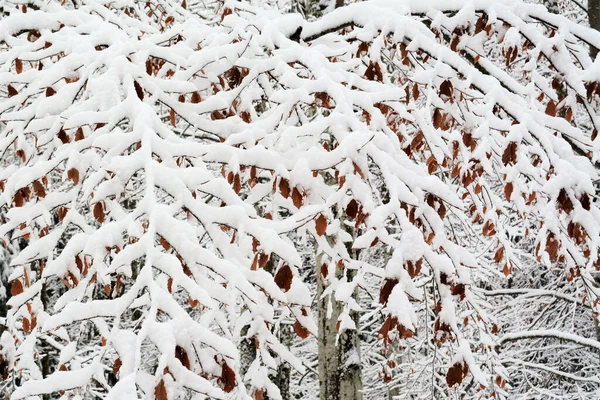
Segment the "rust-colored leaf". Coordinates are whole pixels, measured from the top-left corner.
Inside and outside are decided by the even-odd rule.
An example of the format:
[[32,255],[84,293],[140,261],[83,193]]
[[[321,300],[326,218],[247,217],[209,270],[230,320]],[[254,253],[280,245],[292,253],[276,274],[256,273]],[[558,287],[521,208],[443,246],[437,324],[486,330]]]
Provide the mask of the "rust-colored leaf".
[[558,241],[555,237],[554,233],[551,233],[547,236],[546,241],[546,245],[545,249],[549,256],[552,263],[557,262],[558,256],[559,243]]
[[445,100],[444,98],[441,98],[445,101],[450,101],[452,104],[454,100],[453,97],[453,86],[450,80],[444,80],[440,86],[440,90],[439,92],[440,96],[445,96]]
[[154,393],[155,399],[158,400],[168,400],[168,396],[164,380],[161,379],[161,380],[155,388]]
[[177,126],[176,125],[176,114],[173,108],[172,110],[171,108],[170,113],[170,122],[173,127]]
[[297,336],[303,339],[306,339],[310,334],[309,330],[304,327],[297,319],[294,324],[294,330]]
[[292,269],[285,263],[277,272],[274,279],[279,288],[286,292],[290,290],[293,277]]
[[96,202],[93,209],[93,214],[95,219],[98,223],[102,223],[104,220],[105,216],[104,207],[102,202]]
[[236,173],[234,176],[233,181],[233,189],[236,194],[238,194],[241,190],[241,180],[240,175]]
[[549,101],[546,107],[545,113],[551,116],[555,117],[557,113],[557,108],[555,103],[551,100],[552,101]]
[[65,130],[61,128],[57,136],[61,141],[64,144],[70,143],[70,139]]
[[13,281],[11,287],[11,296],[16,296],[22,293],[23,293],[24,290],[22,282],[18,279],[17,279]]
[[358,47],[356,55],[357,58],[362,56],[363,55],[368,54],[369,50],[369,46],[368,42],[361,42],[359,46]]
[[346,213],[350,219],[355,219],[358,213],[358,203],[355,199],[351,199],[346,208]]
[[316,219],[315,223],[316,227],[316,231],[319,236],[322,236],[326,231],[328,223],[327,219],[323,214],[319,214],[321,215]]
[[45,96],[48,97],[52,97],[56,92],[52,87],[47,87],[45,91]]
[[18,92],[11,84],[7,85],[8,95],[9,98],[14,96],[18,94]]
[[504,247],[502,246],[500,246],[496,251],[495,253],[494,260],[496,263],[500,263],[504,257]]
[[223,386],[223,390],[227,393],[231,392],[235,387],[236,378],[235,373],[231,367],[224,361],[222,367],[221,379]]
[[504,193],[507,200],[507,201],[511,201],[511,198],[513,190],[513,186],[512,182],[508,182],[505,186],[504,189]]
[[171,247],[169,243],[164,237],[160,236],[160,237],[159,241],[161,245],[166,251],[170,250]]
[[17,58],[16,60],[15,58],[15,69],[17,73],[17,74],[21,74],[23,71],[23,64],[21,59]]
[[287,199],[289,197],[290,191],[289,181],[288,180],[284,178],[280,178],[279,185],[279,190],[282,196]]
[[328,274],[328,265],[325,263],[323,263],[320,268],[320,271],[323,278],[327,278]]
[[33,183],[33,189],[36,196],[41,198],[45,198],[46,194],[46,193],[45,189],[43,185],[39,180],[35,180]]
[[23,318],[22,323],[22,327],[24,332],[26,333],[30,333],[31,329],[31,325],[29,319],[27,318]]
[[468,367],[466,363],[456,363],[451,367],[450,367],[446,376],[446,380],[447,384],[451,387],[457,384],[460,384],[466,376],[468,372]]
[[79,171],[75,168],[71,168],[67,173],[68,179],[72,181],[74,185],[78,185],[79,181]]
[[380,291],[379,303],[385,306],[387,303],[390,295],[393,289],[398,283],[399,281],[396,279],[386,279],[385,282]]
[[192,95],[191,99],[191,103],[196,104],[201,102],[201,97],[199,92],[197,91],[195,91]]
[[24,199],[23,192],[22,190],[18,190],[15,194],[13,201],[15,205],[15,207],[22,207],[24,204]]
[[143,100],[144,98],[144,93],[143,89],[140,84],[136,81],[134,81],[134,87],[139,100]]
[[303,197],[299,190],[296,188],[294,188],[292,192],[292,199],[293,203],[296,208],[300,208],[302,205],[303,201]]
[[507,146],[503,153],[502,158],[503,163],[505,166],[511,164],[511,165],[516,163],[517,161],[517,154],[516,152],[518,147],[516,142],[510,142]]
[[175,356],[181,363],[185,368],[190,369],[191,365],[190,366],[190,361],[187,353],[185,349],[181,346],[177,345],[175,349]]
[[119,372],[122,365],[122,362],[120,358],[118,358],[114,361],[113,365],[113,369],[112,367],[113,374],[117,375]]
[[74,139],[76,141],[83,140],[85,137],[83,131],[83,130],[80,126],[76,131]]
[[570,214],[573,210],[573,204],[567,192],[564,188],[562,188],[559,193],[557,200],[560,211],[564,211],[568,214]]

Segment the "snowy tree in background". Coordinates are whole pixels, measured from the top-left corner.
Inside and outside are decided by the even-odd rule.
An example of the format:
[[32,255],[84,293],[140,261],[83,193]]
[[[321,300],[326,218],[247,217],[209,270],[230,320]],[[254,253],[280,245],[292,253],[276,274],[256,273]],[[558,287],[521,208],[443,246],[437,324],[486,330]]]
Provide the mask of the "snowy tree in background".
[[[80,2],[4,3],[0,29],[0,214],[0,236],[13,256],[8,269],[11,296],[0,342],[0,392],[12,399],[36,398],[279,399],[320,396],[316,393],[293,394],[303,379],[319,381],[321,399],[406,398],[502,398],[593,397],[599,395],[598,272],[600,268],[600,211],[596,205],[600,84],[600,61],[592,62],[588,50],[600,44],[600,34],[535,5],[514,1],[375,0],[337,8],[312,21],[235,0],[213,4],[163,1],[106,3],[88,0]],[[316,338],[316,346],[299,351],[297,344]]]

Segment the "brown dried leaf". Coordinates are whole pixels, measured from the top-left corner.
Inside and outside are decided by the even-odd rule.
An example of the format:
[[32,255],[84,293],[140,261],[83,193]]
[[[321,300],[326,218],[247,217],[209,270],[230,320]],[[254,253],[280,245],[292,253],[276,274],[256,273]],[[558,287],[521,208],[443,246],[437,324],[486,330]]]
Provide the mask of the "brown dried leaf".
[[176,127],[176,114],[174,110],[175,109],[170,109],[170,122],[173,127]]
[[93,214],[95,219],[98,223],[102,223],[104,220],[105,216],[103,203],[101,202],[96,202],[93,209]]
[[296,208],[300,208],[301,207],[303,203],[303,199],[302,195],[298,189],[296,188],[294,188],[292,192],[292,197],[293,203]]
[[83,140],[85,137],[83,131],[83,130],[80,126],[76,131],[74,139],[76,141]]
[[42,183],[38,180],[37,180],[33,182],[33,189],[36,196],[40,198],[45,198],[46,194],[45,188],[44,187]]
[[23,66],[22,59],[21,61],[18,57],[16,60],[15,58],[15,69],[17,73],[17,74],[21,74],[23,71]]
[[190,361],[187,353],[184,348],[178,345],[177,345],[175,349],[175,358],[177,358],[185,368],[190,369],[191,365],[190,366]]
[[504,188],[504,193],[507,200],[508,201],[510,202],[511,201],[511,197],[513,190],[513,186],[512,182],[508,182]]
[[274,279],[279,288],[286,292],[290,290],[293,277],[292,269],[285,263],[277,272]]
[[294,324],[294,330],[297,336],[303,339],[306,339],[310,334],[309,330],[304,327],[297,319]]
[[289,181],[288,180],[284,178],[280,178],[279,185],[279,189],[282,196],[287,199],[289,197],[290,191]]
[[159,383],[155,388],[154,392],[155,400],[168,400],[168,396],[164,380],[161,379]]
[[462,382],[464,378],[463,371],[463,365],[459,363],[457,363],[450,367],[447,374],[446,379],[447,384],[451,387]]
[[322,236],[326,231],[328,223],[327,219],[323,214],[319,214],[321,215],[316,219],[315,223],[316,227],[316,231],[319,236]]
[[11,84],[7,85],[8,95],[9,98],[14,96],[18,94],[18,92]]
[[236,378],[235,373],[231,367],[225,362],[223,362],[222,369],[221,380],[223,384],[223,390],[227,393],[231,392],[235,387]]
[[79,181],[79,171],[75,168],[70,168],[72,169],[68,170],[67,175],[68,179],[72,181],[74,185],[78,185]]
[[134,81],[134,87],[139,100],[143,100],[144,98],[144,91],[140,84],[136,81]]
[[507,146],[503,153],[502,158],[503,163],[505,166],[509,164],[515,164],[517,161],[517,148],[518,146],[516,142],[510,142]]
[[16,296],[22,293],[23,293],[24,290],[22,282],[18,279],[17,279],[13,281],[11,287],[11,296]]
[[568,194],[564,188],[562,188],[559,193],[557,200],[560,211],[564,211],[568,214],[570,214],[573,210],[574,209],[573,204]]
[[192,95],[191,99],[191,103],[196,104],[201,102],[201,97],[199,92],[197,91],[195,91]]
[[118,358],[114,361],[112,370],[114,375],[117,375],[119,372],[122,365],[122,362],[120,358]]
[[393,289],[398,283],[399,281],[396,279],[386,279],[384,284],[380,290],[380,292],[379,303],[385,306],[387,303],[390,295]]
[[358,213],[358,204],[356,200],[352,198],[346,207],[346,213],[350,219],[355,219]]
[[547,105],[545,112],[547,114],[551,116],[555,117],[557,113],[557,108],[555,103],[551,100]]

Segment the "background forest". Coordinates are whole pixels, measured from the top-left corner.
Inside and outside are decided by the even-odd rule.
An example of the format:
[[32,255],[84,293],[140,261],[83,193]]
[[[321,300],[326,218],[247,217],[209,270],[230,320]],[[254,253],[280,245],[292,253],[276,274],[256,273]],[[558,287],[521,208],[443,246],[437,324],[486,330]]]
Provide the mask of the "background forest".
[[600,160],[600,0],[557,0],[529,2],[518,0],[267,0],[263,1],[163,0],[0,0],[0,331],[0,399],[312,399],[333,400],[449,398],[454,399],[600,399],[600,213],[598,191]]

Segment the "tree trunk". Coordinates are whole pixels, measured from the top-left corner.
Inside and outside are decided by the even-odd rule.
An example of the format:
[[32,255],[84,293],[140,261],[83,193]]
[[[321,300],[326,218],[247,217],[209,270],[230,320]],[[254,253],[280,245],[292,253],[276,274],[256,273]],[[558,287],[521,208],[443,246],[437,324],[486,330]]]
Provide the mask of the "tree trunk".
[[[318,254],[316,263],[318,280],[318,353],[320,389],[320,400],[362,400],[362,383],[360,367],[360,345],[357,330],[345,330],[340,336],[336,344],[337,328],[337,321],[343,305],[333,299],[321,298],[323,292],[325,288],[321,272],[322,254]],[[358,313],[352,313],[352,317],[358,329]]]
[[[599,31],[600,31],[600,0],[588,0],[588,9],[589,23],[591,27]],[[598,53],[598,48],[590,45],[590,54],[592,59],[595,59]],[[600,44],[596,42],[595,46],[600,46]]]
[[[282,361],[278,367],[275,383],[279,390],[282,400],[291,400],[290,384],[291,366],[286,362]],[[281,324],[279,332],[279,339],[281,343],[288,348],[291,348],[293,337],[293,332],[290,324]]]

